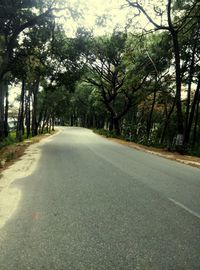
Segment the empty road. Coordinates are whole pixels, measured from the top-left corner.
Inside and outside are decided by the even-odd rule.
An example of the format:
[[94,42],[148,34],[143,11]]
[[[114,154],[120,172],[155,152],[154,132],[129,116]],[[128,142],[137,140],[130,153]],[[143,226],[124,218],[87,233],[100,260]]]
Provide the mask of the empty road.
[[200,270],[200,170],[195,168],[123,146],[101,137],[86,129],[78,128],[62,127],[60,132],[49,141],[38,145],[41,155],[37,166],[31,175],[14,180],[9,188],[20,191],[20,200],[13,214],[5,223],[0,230],[0,270],[55,270],[110,270],[114,269],[147,270]]

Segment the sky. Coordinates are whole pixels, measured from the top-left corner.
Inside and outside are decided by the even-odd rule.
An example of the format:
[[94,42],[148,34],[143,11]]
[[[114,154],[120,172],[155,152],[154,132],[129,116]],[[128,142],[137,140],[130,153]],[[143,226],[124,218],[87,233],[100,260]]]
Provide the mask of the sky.
[[[117,26],[119,30],[124,30],[127,23],[131,21],[132,30],[137,28],[144,27],[148,29],[153,28],[148,22],[144,15],[137,16],[134,18],[134,14],[138,14],[137,10],[127,5],[127,0],[62,0],[71,8],[81,13],[82,17],[77,20],[70,19],[71,14],[70,13],[66,21],[61,20],[64,26],[66,32],[68,36],[74,36],[76,31],[77,27],[84,27],[90,30],[93,29],[95,35],[100,35],[112,33],[113,29]],[[154,10],[154,5],[159,6],[160,10],[166,10],[166,0],[140,0],[143,6],[150,16],[153,17],[155,13]],[[107,18],[104,27],[99,27],[95,26],[97,18],[103,19],[105,14]],[[161,23],[158,20],[157,23]]]
[[[76,31],[77,27],[83,27],[90,30],[93,30],[94,35],[100,35],[112,33],[113,29],[117,27],[119,29],[124,30],[127,23],[132,17],[133,19],[134,9],[129,7],[123,7],[128,3],[124,0],[66,0],[66,2],[70,7],[74,8],[81,13],[82,17],[78,18],[80,19],[73,20],[68,17],[65,21],[62,19],[60,20],[64,26],[64,28],[68,36],[74,36]],[[106,23],[102,26],[97,26],[95,21],[99,19],[102,20]],[[139,21],[143,26],[148,22],[144,18],[140,17]],[[104,21],[104,17],[107,17],[106,21]],[[137,24],[138,26],[138,21]]]

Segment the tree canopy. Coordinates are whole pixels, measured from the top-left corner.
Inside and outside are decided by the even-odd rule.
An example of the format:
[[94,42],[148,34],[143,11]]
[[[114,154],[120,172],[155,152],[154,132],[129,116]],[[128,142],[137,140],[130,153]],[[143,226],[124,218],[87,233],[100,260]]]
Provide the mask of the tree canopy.
[[[192,151],[199,148],[200,122],[199,112],[200,94],[200,47],[199,43],[200,29],[200,3],[196,0],[191,1],[183,0],[164,0],[157,3],[152,0],[147,2],[140,0],[124,0],[124,5],[132,13],[132,20],[127,20],[124,27],[117,27],[109,34],[94,36],[92,32],[83,27],[77,29],[75,36],[69,36],[65,30],[65,25],[61,24],[60,17],[66,17],[66,23],[70,16],[76,21],[77,16],[83,16],[67,5],[65,1],[39,0],[24,1],[2,0],[0,4],[0,140],[3,141],[10,134],[9,117],[12,113],[9,108],[9,93],[13,93],[11,85],[16,84],[20,85],[21,91],[19,98],[19,109],[16,116],[15,127],[17,140],[22,140],[24,136],[34,136],[41,132],[52,129],[55,124],[70,125],[79,125],[91,128],[104,129],[117,136],[122,136],[127,139],[150,145],[158,145],[181,152]],[[105,25],[108,18],[102,13],[102,18],[98,17],[96,21],[98,26]],[[142,27],[137,27],[136,23],[141,16],[148,23]]]

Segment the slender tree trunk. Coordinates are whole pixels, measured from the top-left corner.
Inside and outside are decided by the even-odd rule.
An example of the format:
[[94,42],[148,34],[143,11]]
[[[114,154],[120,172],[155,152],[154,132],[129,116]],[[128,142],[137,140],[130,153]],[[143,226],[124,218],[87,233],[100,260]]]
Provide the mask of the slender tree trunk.
[[43,121],[41,121],[42,123],[41,133],[43,134],[44,133],[44,129],[47,122],[47,115],[48,113],[47,108],[45,108],[43,117]]
[[25,81],[23,78],[22,82],[21,97],[19,112],[18,118],[17,129],[16,137],[18,141],[22,141],[22,139],[24,132],[24,109],[25,93]]
[[191,109],[188,125],[186,134],[185,139],[185,143],[188,144],[190,139],[190,136],[192,125],[194,118],[196,104],[198,103],[200,90],[200,74],[198,77],[198,82],[197,86],[193,100],[192,104]]
[[177,119],[177,128],[178,134],[176,142],[177,146],[177,148],[181,148],[176,150],[180,151],[178,150],[182,151],[183,143],[183,136],[184,132],[183,119],[182,111],[181,98],[181,78],[180,59],[180,51],[178,39],[178,35],[176,31],[175,30],[171,31],[173,41],[174,49],[175,62],[176,80],[176,95],[175,100],[176,98]]
[[114,131],[114,117],[111,116],[109,120],[109,126],[108,127],[109,131],[112,131],[110,132]]
[[[148,142],[150,137],[152,126],[152,121],[154,109],[156,100],[156,87],[155,87],[153,96],[153,100],[150,113],[147,121],[147,140]],[[156,84],[157,86],[157,83]]]
[[48,133],[51,133],[52,127],[52,118],[50,118],[49,124],[49,128]]
[[5,137],[8,137],[9,133],[8,118],[9,102],[9,98],[8,100],[9,95],[8,88],[8,84],[6,81],[5,86],[5,98],[6,96],[5,103],[5,118],[4,127]]
[[33,85],[33,89],[32,94],[33,92],[33,97],[32,114],[32,136],[36,136],[38,133],[38,128],[37,117],[38,101],[38,94],[39,88],[40,78],[39,76],[36,80],[36,81]]
[[184,143],[187,147],[188,141],[188,126],[190,109],[191,95],[191,89],[192,81],[194,73],[195,56],[197,43],[198,38],[196,38],[195,43],[193,47],[193,49],[191,59],[189,72],[188,85],[187,100],[186,111],[185,120],[184,137]]
[[200,99],[200,93],[199,91],[198,103],[197,101],[196,109],[196,113],[195,122],[193,134],[192,146],[194,147],[196,143],[197,133],[197,129],[198,123],[199,113]]
[[74,114],[71,114],[70,119],[70,126],[73,127],[74,125]]
[[116,135],[120,135],[121,134],[120,127],[119,118],[118,117],[114,117],[113,120],[113,129]]
[[162,134],[161,139],[161,144],[163,144],[165,138],[168,125],[169,125],[170,119],[175,107],[176,101],[174,100],[173,104],[170,111],[167,116],[165,122],[165,123]]
[[27,134],[27,138],[29,138],[31,134],[31,130],[30,125],[31,127],[31,120],[30,122],[31,116],[30,105],[31,101],[30,103],[31,99],[31,92],[29,87],[28,92],[28,94],[26,98],[26,126]]
[[46,130],[48,133],[49,129],[49,118],[47,118],[46,125]]
[[43,121],[42,127],[41,130],[42,135],[44,132],[45,125],[45,121]]
[[3,140],[5,137],[5,113],[4,106],[5,90],[5,83],[2,79],[2,81],[0,81],[0,140]]
[[52,131],[55,131],[55,116],[53,114],[52,119]]
[[44,115],[45,111],[44,103],[40,111],[38,121],[38,131],[41,135],[41,127],[42,119],[44,119]]

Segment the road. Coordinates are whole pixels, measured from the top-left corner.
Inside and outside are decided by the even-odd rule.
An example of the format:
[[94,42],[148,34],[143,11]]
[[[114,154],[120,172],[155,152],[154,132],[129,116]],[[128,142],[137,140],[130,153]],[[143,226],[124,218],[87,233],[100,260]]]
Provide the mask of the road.
[[121,269],[162,270],[181,270],[200,269],[200,170],[192,167],[120,145],[94,134],[88,129],[63,127],[60,133],[53,137],[51,141],[40,145],[41,155],[38,165],[34,172],[27,177],[18,179],[11,184],[13,188],[20,190],[21,194],[21,199],[14,213],[0,230],[0,270],[55,270],[90,270],[94,269],[103,270]]

